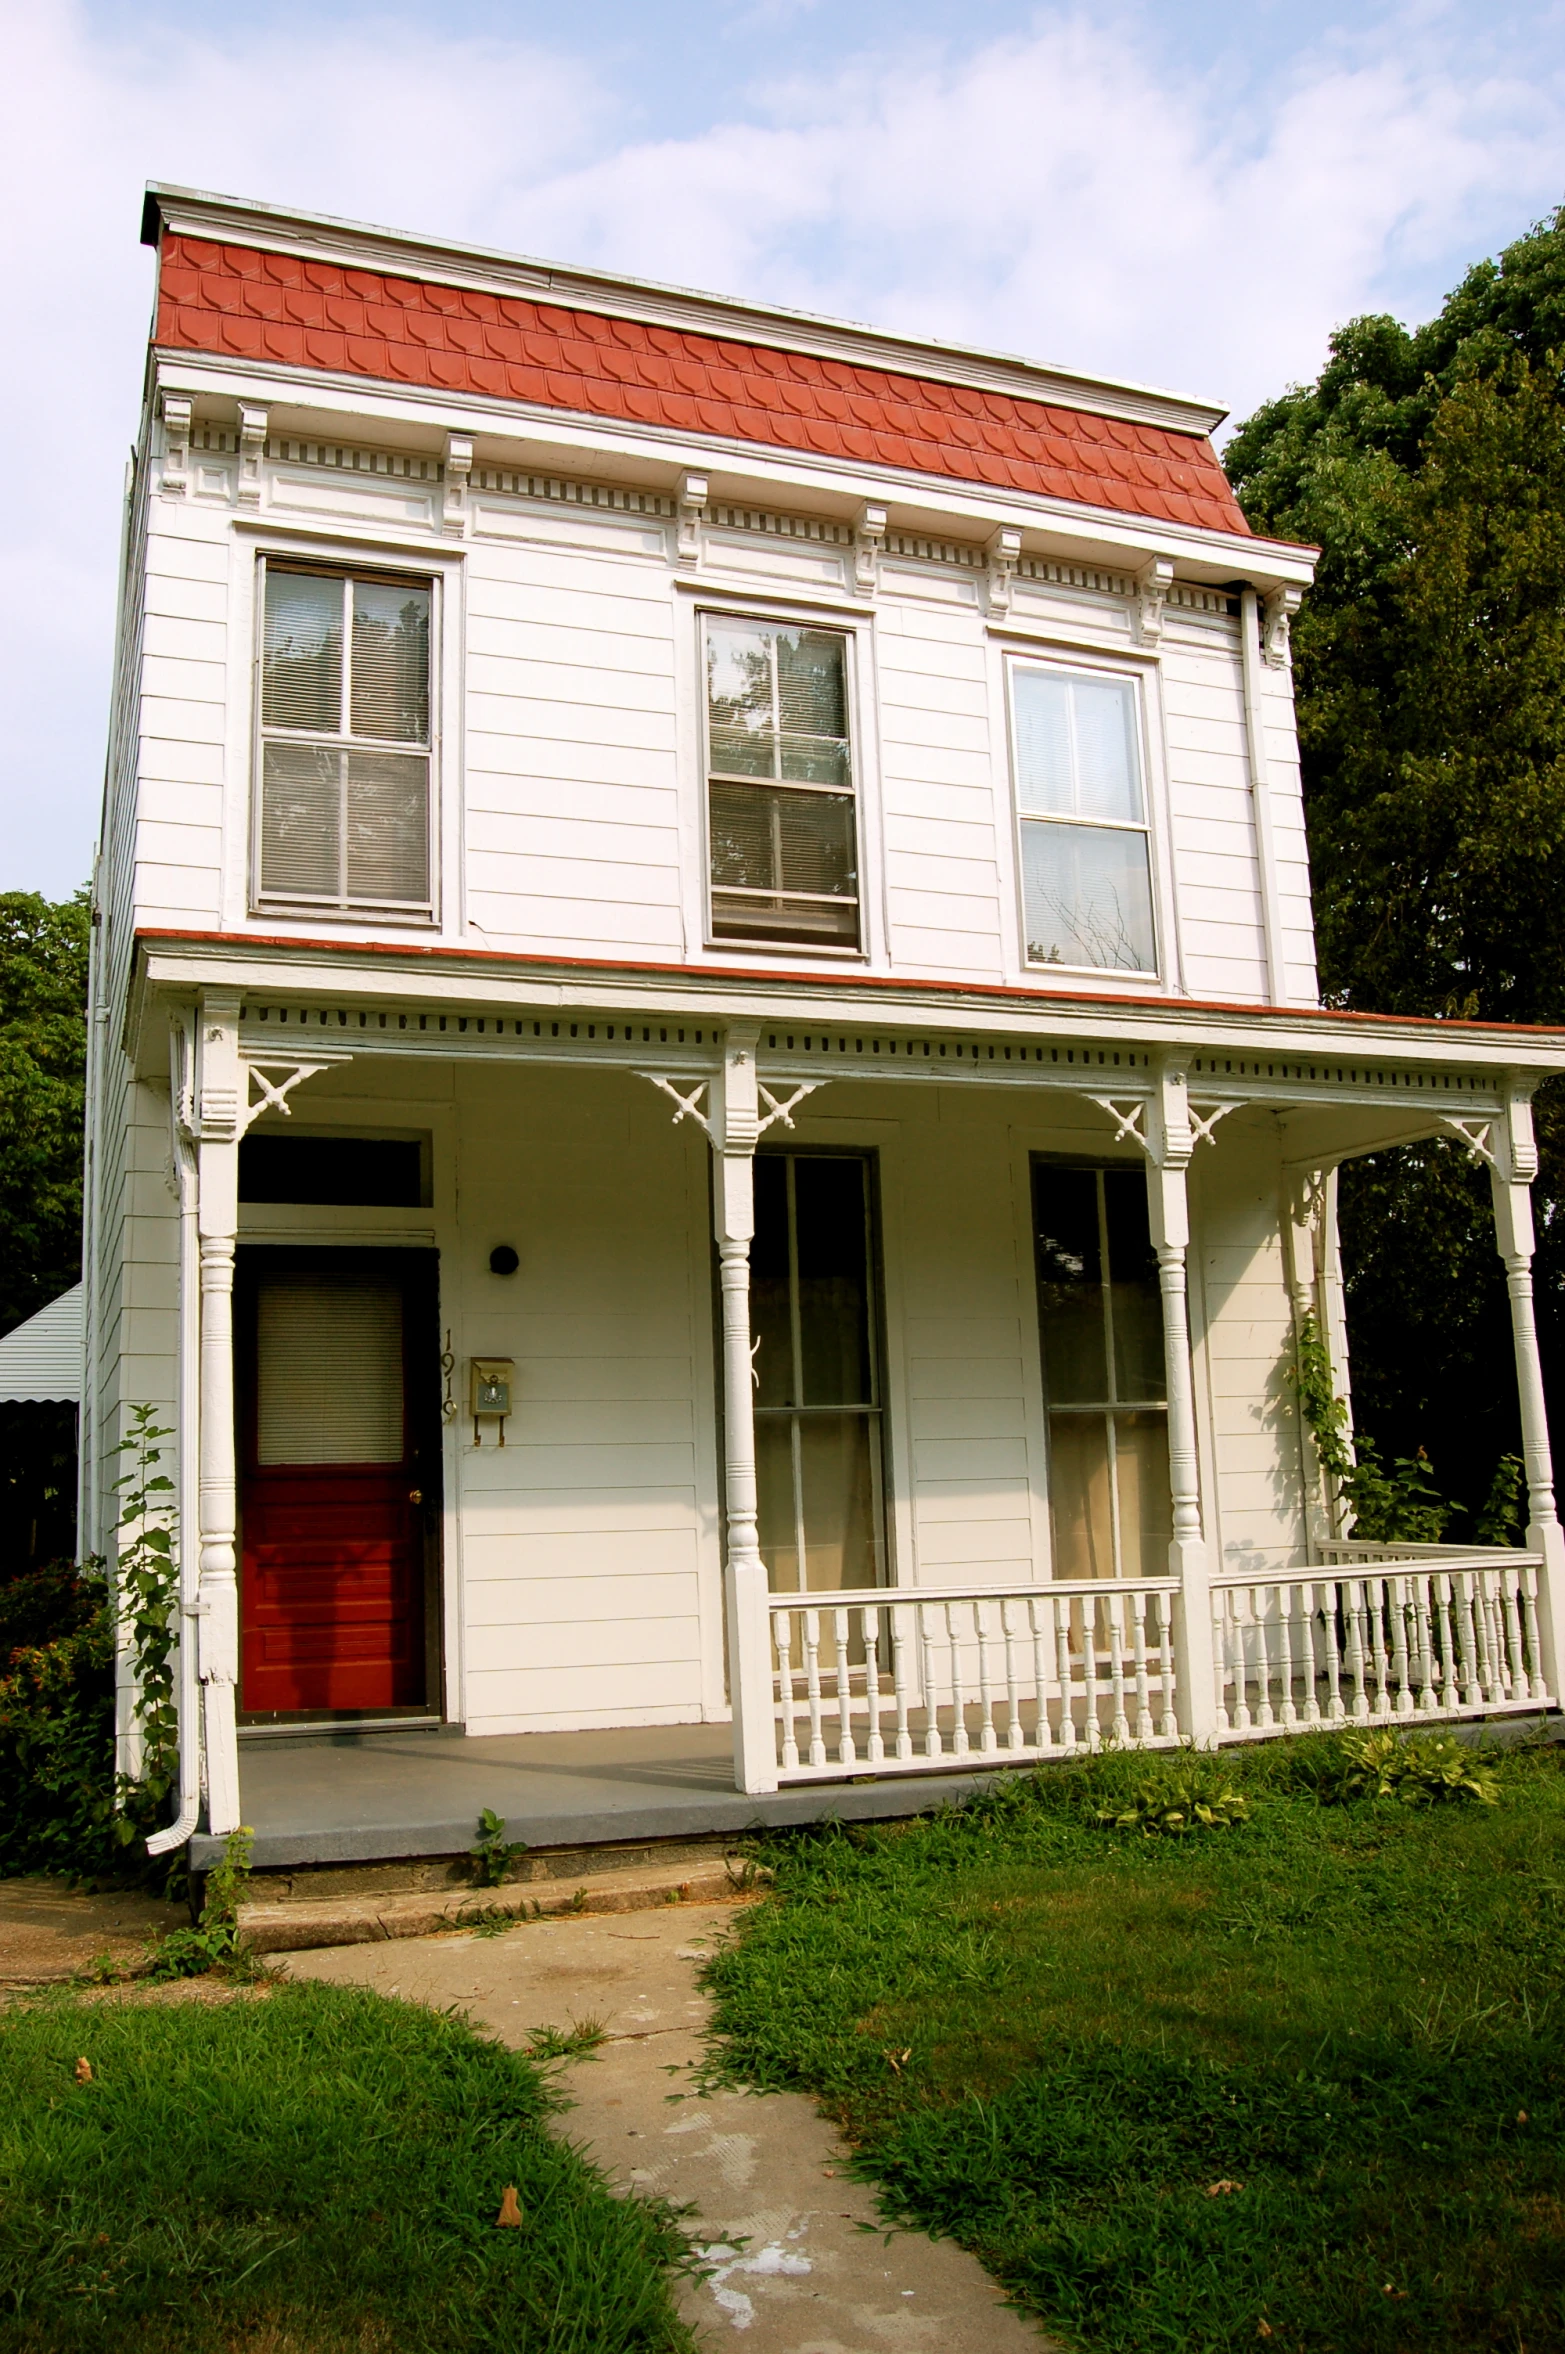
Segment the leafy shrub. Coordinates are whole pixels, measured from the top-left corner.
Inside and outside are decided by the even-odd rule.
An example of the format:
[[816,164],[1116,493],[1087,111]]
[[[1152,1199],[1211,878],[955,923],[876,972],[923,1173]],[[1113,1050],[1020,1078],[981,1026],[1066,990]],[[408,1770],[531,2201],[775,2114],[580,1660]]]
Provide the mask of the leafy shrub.
[[105,1600],[101,1564],[79,1565],[68,1560],[42,1564],[0,1586],[0,1667],[8,1666],[17,1650],[38,1647],[79,1631],[89,1624]]
[[1145,1836],[1185,1836],[1198,1831],[1230,1828],[1248,1820],[1249,1810],[1245,1797],[1221,1777],[1197,1771],[1145,1780],[1117,1802],[1095,1810],[1094,1819],[1106,1827],[1140,1830]]
[[114,1637],[107,1597],[101,1588],[86,1621],[46,1642],[16,1648],[0,1681],[0,1873],[53,1872],[84,1876],[111,1869],[116,1859],[112,1760],[114,1731]]
[[1343,1736],[1340,1743],[1342,1762],[1339,1796],[1348,1801],[1359,1797],[1392,1798],[1410,1806],[1471,1802],[1491,1806],[1499,1804],[1499,1788],[1493,1770],[1478,1761],[1468,1747],[1448,1736],[1403,1738],[1390,1729],[1367,1734]]

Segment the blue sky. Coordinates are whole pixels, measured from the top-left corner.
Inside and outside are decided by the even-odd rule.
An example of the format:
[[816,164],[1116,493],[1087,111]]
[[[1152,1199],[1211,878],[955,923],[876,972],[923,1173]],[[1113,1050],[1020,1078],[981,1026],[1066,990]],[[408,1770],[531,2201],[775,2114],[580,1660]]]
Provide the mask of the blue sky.
[[987,344],[1216,397],[1237,415],[1318,367],[1332,326],[1368,309],[1424,318],[1465,269],[1565,198],[1565,0],[1485,7],[1434,0],[1336,5],[963,0],[601,0],[570,10],[538,0],[260,0],[228,12],[144,0],[0,0],[10,89],[1,158],[12,365],[0,375],[11,449],[27,457],[5,509],[0,624],[11,725],[0,806],[0,886],[66,891],[88,871],[101,777],[121,471],[136,417],[151,263],[135,242],[142,182],[162,178]]

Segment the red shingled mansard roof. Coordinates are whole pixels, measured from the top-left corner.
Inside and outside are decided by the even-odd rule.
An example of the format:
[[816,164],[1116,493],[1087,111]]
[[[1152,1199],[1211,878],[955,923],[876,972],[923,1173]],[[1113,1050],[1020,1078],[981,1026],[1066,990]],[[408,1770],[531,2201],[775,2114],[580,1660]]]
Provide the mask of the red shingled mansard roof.
[[1206,437],[930,378],[576,309],[167,232],[163,237],[155,341],[159,346],[364,376],[778,447],[1023,491],[1181,525],[1245,534],[1248,528]]

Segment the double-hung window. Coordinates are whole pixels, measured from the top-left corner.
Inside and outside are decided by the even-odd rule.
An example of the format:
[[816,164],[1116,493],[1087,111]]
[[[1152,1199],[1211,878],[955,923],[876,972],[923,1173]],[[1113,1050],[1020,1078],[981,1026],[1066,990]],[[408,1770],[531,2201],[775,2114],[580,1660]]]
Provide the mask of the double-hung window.
[[1027,962],[1149,973],[1156,969],[1148,816],[1139,740],[1138,687],[1128,678],[1017,663],[1012,670],[1014,741]]
[[1049,1420],[1050,1493],[1056,1578],[1166,1575],[1171,1516],[1161,1295],[1142,1168],[1066,1167],[1040,1158],[1033,1163],[1033,1209],[1043,1365]]
[[371,572],[331,570],[268,560],[264,567],[260,689],[256,896],[259,902],[428,916],[432,911],[431,582]]
[[860,943],[858,859],[846,635],[820,628],[708,617],[705,624],[708,806],[712,938],[722,941],[754,940],[856,950]]

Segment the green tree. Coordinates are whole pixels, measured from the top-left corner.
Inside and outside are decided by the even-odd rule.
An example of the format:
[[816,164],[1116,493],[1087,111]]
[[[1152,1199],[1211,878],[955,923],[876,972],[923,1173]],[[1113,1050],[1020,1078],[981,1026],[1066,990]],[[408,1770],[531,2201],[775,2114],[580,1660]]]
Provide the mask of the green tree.
[[[1524,1022],[1565,1019],[1565,209],[1465,277],[1434,320],[1412,332],[1387,317],[1360,318],[1335,334],[1321,377],[1268,403],[1235,434],[1226,464],[1253,527],[1321,546],[1318,582],[1295,629],[1295,676],[1323,986],[1328,1002],[1364,1010]],[[1356,1407],[1390,1454],[1428,1445],[1443,1483],[1475,1501],[1516,1432],[1507,1315],[1484,1178],[1449,1147],[1418,1147],[1348,1167],[1342,1187]],[[1565,1437],[1565,1104],[1549,1089],[1540,1098],[1539,1291],[1547,1374]]]
[[[56,904],[33,892],[0,893],[0,1334],[9,1330],[75,1283],[80,1276],[87,969],[90,919],[86,893]],[[71,1406],[0,1405],[0,1577],[14,1575],[38,1559],[67,1554],[74,1547],[75,1415]]]

